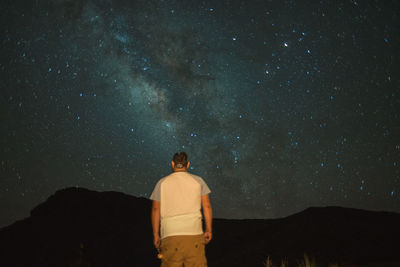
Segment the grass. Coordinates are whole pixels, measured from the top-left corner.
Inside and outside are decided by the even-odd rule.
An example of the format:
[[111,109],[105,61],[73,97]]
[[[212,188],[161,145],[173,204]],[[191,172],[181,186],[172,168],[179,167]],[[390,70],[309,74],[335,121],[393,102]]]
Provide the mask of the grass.
[[305,255],[304,253],[304,259],[298,262],[298,266],[301,267],[317,267],[316,262],[314,256],[311,260],[306,253]]
[[[304,258],[301,260],[297,262],[298,266],[299,267],[317,267],[316,261],[314,257],[310,258],[307,254],[304,254]],[[265,267],[288,267],[288,260],[286,259],[281,260],[280,266],[273,263],[271,258],[272,257],[268,256],[265,262]],[[339,267],[339,265],[337,264],[329,264],[329,267]]]

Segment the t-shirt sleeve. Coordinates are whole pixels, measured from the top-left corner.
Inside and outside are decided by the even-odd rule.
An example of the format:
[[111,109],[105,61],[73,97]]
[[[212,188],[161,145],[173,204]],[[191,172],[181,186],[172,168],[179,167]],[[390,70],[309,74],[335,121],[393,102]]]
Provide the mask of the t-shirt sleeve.
[[160,201],[161,197],[160,191],[161,179],[156,185],[150,197],[151,200]]
[[202,178],[199,177],[199,181],[201,185],[201,196],[207,195],[207,194],[211,193],[211,191],[207,185]]

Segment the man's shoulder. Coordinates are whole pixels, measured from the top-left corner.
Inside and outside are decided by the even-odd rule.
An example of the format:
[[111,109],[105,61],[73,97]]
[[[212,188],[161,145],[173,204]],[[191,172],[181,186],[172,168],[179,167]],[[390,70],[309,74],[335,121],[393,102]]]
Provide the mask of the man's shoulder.
[[205,183],[205,182],[202,177],[199,176],[191,173],[188,173],[188,175],[190,175],[193,179],[202,184]]
[[200,185],[202,193],[201,191],[201,194],[202,196],[210,193],[211,192],[206,182],[199,176],[193,174],[189,174],[191,175],[193,180],[195,181]]
[[200,179],[203,180],[202,177],[199,176],[191,173],[188,173],[189,175],[196,179]]
[[187,171],[183,172],[184,171],[180,172],[175,172],[169,175],[170,176],[175,177],[173,176],[178,177],[185,177],[197,179],[203,179],[199,176],[194,174]]
[[160,184],[165,181],[169,181],[171,182],[175,181],[175,178],[179,179],[180,178],[191,178],[196,181],[200,183],[204,183],[204,182],[203,178],[199,176],[189,172],[174,172],[160,179],[158,182]]
[[159,179],[160,180],[156,183],[159,185],[163,183],[163,182],[170,181],[174,180],[175,173],[171,173],[171,174],[165,176]]

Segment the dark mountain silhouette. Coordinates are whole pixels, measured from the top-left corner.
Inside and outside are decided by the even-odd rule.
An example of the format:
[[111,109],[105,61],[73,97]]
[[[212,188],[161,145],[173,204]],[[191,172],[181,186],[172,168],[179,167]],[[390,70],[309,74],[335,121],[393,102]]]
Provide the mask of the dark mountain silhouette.
[[[0,230],[0,266],[61,266],[114,266],[147,267],[160,266],[160,262],[156,259],[156,252],[152,244],[152,232],[150,220],[151,201],[144,198],[138,198],[117,192],[96,192],[81,188],[69,188],[58,191],[45,202],[33,209],[29,218],[17,222]],[[285,218],[269,220],[236,220],[214,219],[214,239],[207,247],[209,267],[252,267],[263,266],[267,256],[271,256],[275,263],[279,263],[281,259],[287,258],[291,266],[297,266],[297,260],[301,259],[305,253],[316,258],[318,266],[325,266],[329,263],[338,263],[342,266],[400,266],[400,213],[376,212],[337,207],[312,208]]]

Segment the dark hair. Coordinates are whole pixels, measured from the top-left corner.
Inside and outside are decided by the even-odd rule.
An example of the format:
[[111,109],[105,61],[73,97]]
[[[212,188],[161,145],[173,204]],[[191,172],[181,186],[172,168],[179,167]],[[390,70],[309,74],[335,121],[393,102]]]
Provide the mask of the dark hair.
[[176,168],[182,168],[187,167],[187,162],[188,164],[187,158],[188,158],[186,153],[184,152],[178,152],[180,153],[175,153],[173,157],[173,161],[175,164]]

